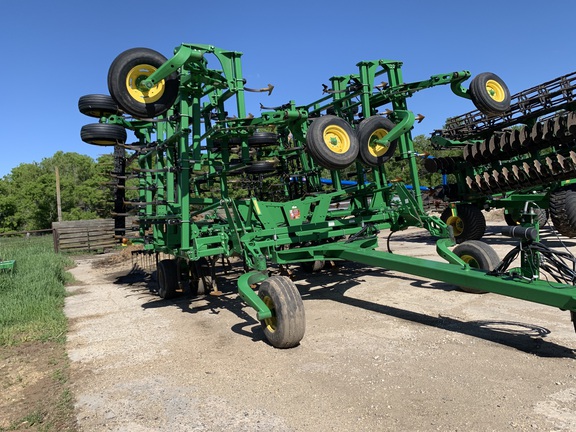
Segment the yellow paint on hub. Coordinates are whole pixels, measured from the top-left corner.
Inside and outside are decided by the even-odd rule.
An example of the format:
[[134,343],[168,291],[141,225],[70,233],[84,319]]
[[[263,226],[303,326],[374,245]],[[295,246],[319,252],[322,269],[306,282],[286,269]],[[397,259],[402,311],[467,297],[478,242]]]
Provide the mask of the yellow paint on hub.
[[480,267],[476,259],[469,255],[463,255],[459,257],[461,258],[460,259],[470,266],[472,268],[478,268]]
[[504,101],[505,97],[506,97],[506,93],[500,83],[494,80],[487,80],[485,87],[487,92],[494,101],[500,102]]
[[[272,333],[276,331],[277,327],[277,319],[274,315],[274,312],[272,318],[265,318],[264,322],[268,330],[268,331],[273,332]],[[267,296],[263,297],[263,301],[266,305],[273,312],[275,308],[274,303],[271,297]]]
[[334,125],[328,125],[323,132],[323,136],[324,142],[329,149],[333,152],[337,154],[343,154],[347,152],[350,148],[350,137],[342,127]]
[[378,129],[372,133],[369,139],[369,151],[372,156],[376,157],[380,157],[384,155],[388,150],[390,146],[383,145],[376,142],[376,141],[381,139],[385,137],[389,132],[385,129]]
[[454,236],[458,236],[461,235],[464,230],[464,223],[462,219],[460,217],[456,216],[451,216],[447,219],[446,224],[453,227],[453,232]]
[[156,102],[161,98],[165,90],[165,81],[163,80],[150,89],[143,89],[140,84],[157,70],[152,65],[142,64],[136,66],[129,71],[126,78],[126,87],[130,96],[138,102],[147,104]]

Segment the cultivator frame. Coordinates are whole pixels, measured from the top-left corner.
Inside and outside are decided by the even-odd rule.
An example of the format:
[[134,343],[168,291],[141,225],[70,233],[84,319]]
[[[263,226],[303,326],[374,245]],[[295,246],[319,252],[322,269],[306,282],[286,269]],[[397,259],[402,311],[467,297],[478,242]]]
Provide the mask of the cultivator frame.
[[[356,73],[331,77],[331,86],[324,86],[325,96],[305,106],[292,101],[277,107],[263,109],[258,117],[246,112],[246,92],[272,93],[273,85],[254,90],[245,86],[239,52],[224,50],[208,45],[184,44],[176,48],[170,60],[149,49],[133,49],[120,54],[111,65],[107,81],[111,96],[87,95],[79,104],[82,113],[99,118],[99,123],[83,126],[81,138],[89,144],[121,146],[130,153],[126,166],[139,165],[131,174],[138,178],[139,199],[129,203],[139,220],[139,237],[145,252],[168,253],[175,258],[158,262],[159,295],[165,299],[174,296],[179,287],[187,285],[193,294],[218,293],[215,262],[221,257],[241,257],[245,272],[238,279],[238,291],[243,300],[255,309],[269,342],[276,347],[293,347],[304,337],[304,307],[294,283],[287,277],[270,274],[297,262],[316,270],[325,261],[350,260],[453,283],[472,289],[491,291],[576,312],[576,288],[565,283],[552,284],[538,280],[538,251],[530,246],[538,241],[537,223],[530,219],[523,233],[522,268],[493,272],[499,261],[490,247],[480,242],[466,242],[452,249],[456,243],[449,225],[424,210],[418,171],[419,155],[415,152],[410,132],[415,122],[423,119],[408,109],[406,100],[420,90],[447,84],[455,95],[470,99],[485,111],[492,114],[508,107],[507,86],[491,73],[474,78],[468,90],[461,85],[472,75],[467,70],[435,75],[426,80],[409,83],[403,82],[401,62],[390,60],[362,61]],[[377,249],[379,230],[400,231],[412,226],[422,227],[438,238],[437,251],[447,264],[391,254]],[[385,162],[393,157],[408,165],[408,181],[387,179]],[[248,196],[234,197],[234,186],[240,184],[252,193]],[[126,129],[133,131],[138,142],[126,144]],[[208,57],[216,60],[218,69],[209,68]]]

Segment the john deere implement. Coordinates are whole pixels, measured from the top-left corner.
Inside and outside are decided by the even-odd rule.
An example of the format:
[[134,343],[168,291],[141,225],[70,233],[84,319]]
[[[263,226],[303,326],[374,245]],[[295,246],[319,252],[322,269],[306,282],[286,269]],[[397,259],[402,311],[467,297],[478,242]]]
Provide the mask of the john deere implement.
[[[511,98],[505,83],[491,72],[477,75],[466,89],[463,85],[471,76],[467,70],[435,75],[423,81],[404,83],[400,62],[391,60],[359,61],[355,73],[332,76],[323,97],[306,105],[290,100],[278,107],[262,107],[258,117],[246,112],[246,92],[271,93],[274,86],[250,88],[242,76],[241,53],[206,45],[181,44],[170,59],[151,49],[137,48],[122,52],[111,64],[108,76],[109,95],[87,95],[80,98],[80,111],[99,120],[82,128],[81,139],[89,144],[114,146],[125,150],[128,171],[113,173],[118,180],[138,179],[138,199],[124,202],[128,209],[120,213],[138,215],[139,237],[145,252],[169,254],[172,258],[158,261],[159,296],[170,299],[184,286],[194,295],[219,292],[216,276],[222,260],[237,256],[245,267],[237,282],[240,297],[255,310],[270,343],[276,347],[290,348],[300,343],[306,329],[303,303],[294,282],[281,271],[296,262],[309,270],[319,270],[325,261],[350,260],[452,283],[471,291],[489,291],[576,312],[574,273],[566,256],[555,254],[538,241],[537,220],[528,210],[524,227],[511,229],[507,234],[521,237],[520,267],[512,268],[513,255],[501,261],[491,247],[477,240],[456,244],[452,227],[424,210],[417,167],[421,157],[415,152],[410,132],[415,122],[423,119],[408,109],[407,101],[415,92],[446,84],[456,96],[471,99],[478,109],[490,116],[507,113]],[[446,264],[376,250],[380,230],[400,231],[412,226],[422,227],[438,238],[437,251]],[[406,183],[386,177],[386,162],[393,157],[407,164]],[[539,279],[542,256],[549,258],[547,271],[558,281],[550,283]],[[137,141],[128,143],[127,130],[132,131]]]
[[[545,222],[550,214],[555,227],[560,233],[572,237],[576,236],[576,192],[572,182],[576,175],[576,147],[574,143],[576,136],[576,73],[570,73],[512,95],[510,108],[504,113],[489,115],[476,110],[448,119],[444,129],[435,131],[432,140],[437,148],[461,149],[461,154],[456,156],[432,158],[425,161],[425,167],[430,172],[440,172],[453,175],[456,179],[441,191],[458,208],[467,203],[478,208],[505,208],[507,224],[514,226],[520,223],[522,210],[528,200],[539,215],[541,224]],[[480,215],[475,221],[463,215],[464,224],[477,226]],[[483,235],[483,230],[478,229],[477,239]]]

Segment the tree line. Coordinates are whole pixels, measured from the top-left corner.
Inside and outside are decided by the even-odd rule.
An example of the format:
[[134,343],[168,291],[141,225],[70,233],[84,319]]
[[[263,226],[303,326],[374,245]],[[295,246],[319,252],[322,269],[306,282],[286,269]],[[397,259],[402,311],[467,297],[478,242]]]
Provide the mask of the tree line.
[[[114,153],[105,154],[96,159],[78,153],[57,151],[52,157],[44,158],[41,162],[23,163],[16,167],[7,175],[0,179],[0,232],[38,230],[51,228],[51,223],[58,220],[56,184],[56,166],[59,171],[62,220],[76,220],[102,218],[109,218],[114,208],[114,183],[110,174],[115,168]],[[410,180],[404,164],[393,159],[386,163],[388,178],[402,178],[406,181]],[[441,184],[442,179],[440,173],[431,174],[420,168],[419,176],[423,185],[434,186]],[[422,135],[414,137],[415,148],[418,153],[425,154],[432,152],[429,139]],[[127,198],[136,198],[136,191],[126,191]],[[235,190],[234,195],[242,194],[243,190]]]
[[44,159],[40,162],[24,163],[12,169],[9,174],[0,179],[0,232],[36,230],[51,228],[51,223],[58,218],[56,183],[56,167],[58,167],[61,199],[62,220],[76,220],[109,217],[113,206],[112,192],[110,186],[111,179],[110,174],[114,166],[113,154],[102,155],[96,161],[88,156],[72,152],[57,151],[52,157]]

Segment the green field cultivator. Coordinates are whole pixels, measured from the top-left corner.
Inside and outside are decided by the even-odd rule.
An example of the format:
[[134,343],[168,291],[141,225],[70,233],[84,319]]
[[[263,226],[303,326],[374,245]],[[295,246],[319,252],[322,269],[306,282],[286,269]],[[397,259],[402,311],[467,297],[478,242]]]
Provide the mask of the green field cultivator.
[[[322,98],[305,105],[291,100],[278,107],[262,107],[259,117],[248,113],[244,102],[247,92],[270,93],[274,87],[248,88],[242,75],[241,53],[204,45],[182,44],[169,59],[152,50],[141,48],[124,51],[113,61],[108,74],[109,95],[88,95],[80,98],[79,111],[100,121],[83,127],[80,138],[90,144],[121,147],[126,151],[126,172],[114,173],[118,180],[137,179],[139,198],[127,203],[138,217],[139,237],[145,252],[173,256],[157,263],[158,295],[169,299],[184,287],[194,295],[219,292],[216,276],[222,261],[233,257],[242,262],[244,270],[236,281],[240,297],[255,310],[268,340],[274,347],[292,347],[299,343],[305,332],[304,306],[296,286],[284,271],[293,263],[314,271],[328,261],[348,260],[451,283],[472,291],[487,291],[557,307],[573,314],[576,309],[573,257],[551,251],[539,242],[537,216],[529,209],[523,216],[523,227],[512,227],[505,233],[519,238],[520,267],[511,268],[514,251],[501,261],[490,246],[478,240],[456,243],[452,225],[425,211],[417,169],[422,156],[415,152],[410,132],[415,122],[422,119],[407,108],[407,101],[415,92],[446,84],[456,96],[470,99],[486,117],[508,115],[511,97],[506,86],[495,74],[483,73],[472,79],[467,89],[462,84],[471,77],[467,70],[440,74],[419,82],[403,83],[401,62],[388,60],[361,61],[353,74],[332,76]],[[377,249],[380,230],[400,231],[410,227],[422,227],[438,238],[437,251],[446,263],[397,255]],[[386,178],[386,163],[391,158],[406,164],[406,181]],[[469,193],[478,193],[486,186],[473,178]],[[539,280],[541,267],[557,281]],[[133,131],[137,142],[127,143],[127,130]],[[566,163],[571,155],[564,155],[555,162]]]
[[480,209],[505,208],[505,220],[511,227],[519,224],[527,202],[532,207],[542,225],[550,216],[553,224],[560,233],[570,237],[576,237],[576,187],[573,183],[576,176],[576,73],[571,73],[520,92],[511,97],[511,106],[506,112],[499,115],[487,115],[478,109],[448,120],[443,130],[434,131],[432,143],[439,149],[458,149],[462,152],[456,156],[430,158],[425,161],[425,168],[430,172],[439,172],[455,176],[455,181],[441,189],[437,189],[437,195],[447,199],[453,204],[442,214],[442,219],[453,225],[462,241],[481,238],[484,233],[485,223]]

